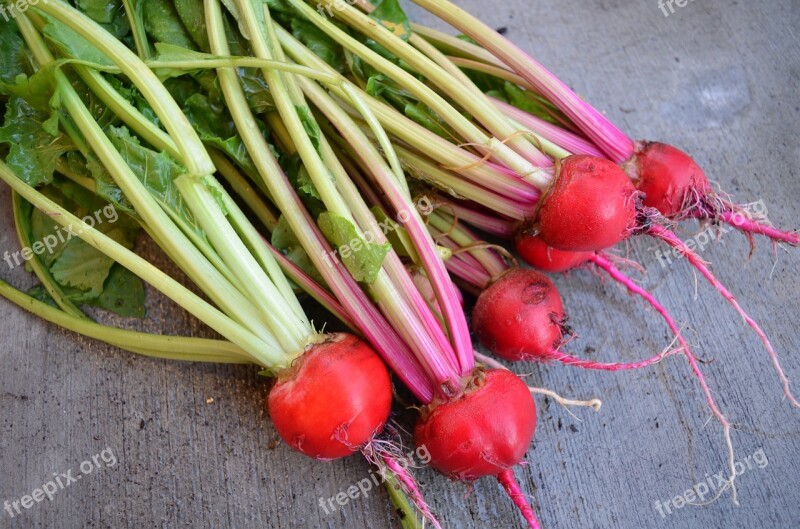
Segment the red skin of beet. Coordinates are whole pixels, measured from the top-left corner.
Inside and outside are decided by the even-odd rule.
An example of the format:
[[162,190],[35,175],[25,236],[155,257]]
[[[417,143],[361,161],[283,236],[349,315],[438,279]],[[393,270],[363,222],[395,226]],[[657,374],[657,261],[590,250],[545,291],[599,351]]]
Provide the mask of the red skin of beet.
[[536,409],[530,390],[516,375],[506,370],[479,371],[475,372],[464,393],[454,400],[425,408],[415,428],[415,444],[420,447],[425,446],[431,457],[431,466],[448,477],[463,481],[472,481],[485,476],[496,476],[520,463],[532,441],[536,425]]
[[388,419],[392,398],[391,380],[386,366],[371,347],[353,335],[341,333],[331,335],[322,343],[311,345],[303,355],[296,360],[292,367],[279,374],[278,379],[268,397],[268,409],[279,435],[294,450],[318,460],[331,460],[347,456],[358,450],[380,431]]
[[544,197],[534,219],[532,229],[525,230],[537,234],[551,247],[566,251],[599,251],[610,247],[627,238],[636,226],[637,206],[639,194],[626,173],[617,165],[610,161],[586,155],[573,155],[564,159],[550,188]]
[[698,202],[713,192],[705,174],[698,164],[687,154],[680,150],[664,143],[652,142],[644,143],[627,165],[637,180],[637,188],[645,194],[644,205],[658,210],[665,217],[674,218],[686,213],[686,206],[691,205],[693,197]]
[[561,298],[554,284],[545,276],[537,271],[526,269],[512,269],[501,277],[480,295],[473,310],[472,323],[480,342],[495,355],[510,361],[537,360],[548,360],[563,342],[563,323],[566,319]]
[[547,245],[540,237],[521,232],[515,239],[515,247],[517,252],[527,264],[541,271],[552,273],[566,272],[586,262],[591,256],[593,252],[571,252],[558,250]]

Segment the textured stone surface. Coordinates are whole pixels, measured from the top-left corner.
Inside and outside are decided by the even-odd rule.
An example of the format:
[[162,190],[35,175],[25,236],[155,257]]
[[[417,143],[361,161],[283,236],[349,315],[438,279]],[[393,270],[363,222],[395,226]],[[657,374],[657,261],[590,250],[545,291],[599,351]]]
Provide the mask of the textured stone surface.
[[[120,463],[96,471],[13,519],[0,511],[0,528],[356,528],[397,526],[382,489],[327,517],[318,506],[319,497],[331,497],[368,475],[368,464],[357,458],[330,464],[311,463],[281,445],[260,406],[268,385],[249,368],[181,364],[140,358],[53,328],[0,300],[0,501],[17,499],[108,447]],[[799,414],[782,401],[777,379],[757,339],[708,287],[700,283],[696,298],[694,273],[683,263],[661,268],[650,240],[631,243],[631,255],[651,270],[643,281],[679,317],[700,355],[715,362],[703,366],[722,408],[739,427],[733,435],[739,461],[763,448],[769,465],[745,471],[739,479],[740,508],[726,495],[707,507],[685,507],[662,519],[653,504],[675,497],[725,466],[720,427],[712,421],[685,361],[678,356],[642,373],[597,374],[553,366],[521,366],[531,384],[546,386],[568,396],[603,398],[602,413],[574,409],[579,421],[557,406],[539,401],[540,426],[526,466],[517,471],[524,489],[530,492],[545,528],[787,528],[800,526]],[[798,226],[800,84],[800,9],[794,0],[757,2],[697,0],[665,17],[654,0],[639,2],[612,0],[543,2],[462,0],[464,4],[536,56],[634,136],[668,141],[691,151],[713,179],[742,201],[763,199],[775,224]],[[702,253],[774,341],[792,379],[800,381],[798,252],[778,251],[777,265],[763,240],[750,261],[744,238],[728,233]],[[556,279],[580,336],[569,349],[599,359],[638,359],[662,348],[671,340],[658,318],[619,288],[585,271]],[[448,528],[523,526],[495,483],[480,481],[468,497],[464,488],[424,470],[420,475],[429,499]],[[148,329],[204,335],[204,328],[158,296],[150,296]],[[0,191],[0,251],[18,249],[10,224],[8,191]],[[22,273],[0,272],[19,286],[29,285]],[[145,255],[164,262],[152,249],[144,247]]]

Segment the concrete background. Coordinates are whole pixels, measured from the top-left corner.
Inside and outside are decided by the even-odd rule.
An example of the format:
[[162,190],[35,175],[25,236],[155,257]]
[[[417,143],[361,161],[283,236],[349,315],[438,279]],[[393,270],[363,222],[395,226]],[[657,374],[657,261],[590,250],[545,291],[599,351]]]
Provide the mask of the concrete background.
[[[281,445],[260,405],[268,386],[251,368],[184,364],[140,358],[76,336],[39,321],[0,300],[0,501],[17,499],[108,447],[120,462],[112,468],[102,468],[13,519],[0,511],[0,528],[333,528],[398,527],[383,489],[326,517],[317,504],[369,475],[368,465],[357,457],[329,464],[312,463]],[[762,448],[769,464],[747,471],[738,479],[741,507],[733,506],[728,495],[705,507],[685,507],[663,518],[655,507],[725,468],[721,429],[713,422],[684,360],[677,356],[648,371],[617,374],[589,373],[558,366],[518,366],[532,384],[545,386],[568,396],[603,398],[603,411],[573,410],[578,420],[556,405],[539,400],[539,428],[519,477],[546,528],[787,528],[800,526],[799,414],[782,401],[777,379],[758,340],[709,288],[700,283],[695,297],[695,276],[684,263],[660,267],[652,241],[640,240],[630,244],[631,255],[650,269],[643,281],[687,326],[686,334],[703,357],[714,361],[704,367],[721,407],[738,427],[733,440],[741,462]],[[565,0],[554,2],[462,0],[462,4],[523,46],[636,137],[664,140],[689,150],[714,179],[741,201],[765,200],[773,223],[797,228],[800,152],[798,141],[800,62],[800,4],[795,0],[753,2],[696,0],[666,18],[654,0]],[[800,381],[798,252],[778,250],[777,261],[764,240],[751,260],[744,237],[728,233],[702,253],[773,340],[791,379]],[[601,360],[633,360],[651,355],[671,340],[659,319],[614,284],[605,284],[588,271],[556,278],[579,336],[569,349]],[[431,504],[447,528],[522,527],[521,521],[493,481],[479,481],[471,492],[425,469],[419,475]],[[156,295],[150,295],[148,329],[206,336],[202,326]],[[0,250],[18,250],[11,226],[8,191],[0,190]],[[6,271],[0,273],[18,286],[30,286],[29,278]],[[139,245],[143,255],[164,262],[151,245]],[[413,7],[414,19],[428,21]]]

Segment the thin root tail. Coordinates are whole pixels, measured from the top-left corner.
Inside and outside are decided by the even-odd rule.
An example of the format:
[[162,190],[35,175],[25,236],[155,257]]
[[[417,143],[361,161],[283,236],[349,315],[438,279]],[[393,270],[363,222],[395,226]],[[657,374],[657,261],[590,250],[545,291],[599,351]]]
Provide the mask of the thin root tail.
[[528,524],[531,529],[542,529],[533,509],[530,504],[526,495],[522,491],[515,477],[513,469],[507,469],[498,475],[497,479],[520,512]]
[[768,338],[760,327],[742,308],[731,292],[713,275],[704,261],[694,252],[686,246],[684,242],[669,230],[655,222],[651,222],[645,231],[649,235],[662,241],[679,251],[700,274],[722,295],[759,337],[768,353],[775,369],[782,384],[785,398],[795,407],[800,408],[800,404],[792,393],[790,388],[789,381],[782,368],[777,354]]

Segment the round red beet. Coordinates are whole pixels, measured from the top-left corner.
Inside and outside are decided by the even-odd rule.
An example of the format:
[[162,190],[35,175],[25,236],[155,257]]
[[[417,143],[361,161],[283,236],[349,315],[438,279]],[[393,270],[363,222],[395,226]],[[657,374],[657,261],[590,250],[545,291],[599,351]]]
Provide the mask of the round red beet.
[[684,214],[687,206],[700,203],[705,196],[712,193],[711,187],[702,169],[689,155],[678,149],[663,143],[652,142],[642,144],[631,161],[626,166],[635,174],[631,175],[637,180],[637,188],[645,194],[644,205],[656,209],[669,219]]
[[268,409],[280,437],[296,451],[319,460],[329,460],[344,457],[358,450],[382,429],[389,416],[392,397],[392,389],[388,370],[380,358],[366,343],[351,335],[342,333],[328,336],[324,342],[312,345],[297,359],[292,367],[279,374],[277,382],[268,396]]
[[572,155],[563,160],[551,187],[543,197],[530,231],[536,233],[551,247],[567,251],[599,251],[610,247],[627,238],[636,225],[638,192],[625,172],[617,165],[610,161],[586,155]]
[[468,482],[486,476],[495,476],[521,462],[532,440],[536,425],[536,409],[530,390],[516,375],[506,370],[479,371],[475,372],[463,395],[449,402],[424,408],[415,428],[415,442],[418,447],[424,447],[430,454],[430,463],[435,469],[451,478]]
[[572,269],[586,262],[591,256],[593,252],[573,252],[558,250],[549,246],[539,237],[520,231],[515,240],[515,247],[517,252],[527,264],[539,270],[553,273],[564,272]]
[[544,274],[528,269],[512,269],[494,283],[480,295],[473,310],[472,323],[480,342],[495,355],[510,361],[533,360],[548,360],[563,342],[563,323],[566,319],[561,298],[554,284]]

